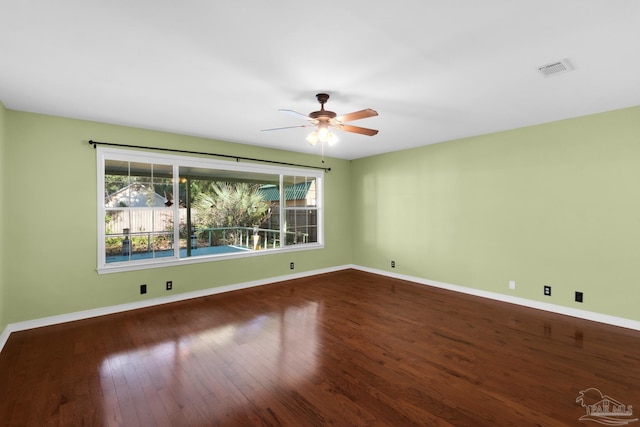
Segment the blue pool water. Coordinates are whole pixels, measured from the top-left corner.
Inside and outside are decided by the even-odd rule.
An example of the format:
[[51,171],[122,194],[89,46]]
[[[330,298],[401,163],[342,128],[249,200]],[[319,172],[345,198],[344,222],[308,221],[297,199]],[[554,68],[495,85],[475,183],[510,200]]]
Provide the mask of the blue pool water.
[[[120,262],[132,260],[140,260],[154,258],[170,257],[173,256],[173,250],[168,250],[164,251],[148,252],[134,253],[130,257],[121,255],[109,256],[106,257],[106,263]],[[191,256],[213,255],[249,251],[250,249],[244,247],[234,246],[212,246],[210,247],[204,247],[191,250]],[[187,253],[186,249],[180,249],[180,258],[187,258]]]

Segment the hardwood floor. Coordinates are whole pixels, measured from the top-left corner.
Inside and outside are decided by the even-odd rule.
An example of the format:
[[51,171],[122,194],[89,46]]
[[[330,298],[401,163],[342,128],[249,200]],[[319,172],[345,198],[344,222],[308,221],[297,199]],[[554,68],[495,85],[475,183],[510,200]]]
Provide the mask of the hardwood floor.
[[[581,403],[597,403],[596,391],[640,411],[640,332],[614,327],[433,288],[353,270],[329,274],[12,334],[0,356],[0,426],[385,426],[551,426],[600,425],[592,421],[578,419],[587,413]],[[621,417],[632,421],[639,414]]]

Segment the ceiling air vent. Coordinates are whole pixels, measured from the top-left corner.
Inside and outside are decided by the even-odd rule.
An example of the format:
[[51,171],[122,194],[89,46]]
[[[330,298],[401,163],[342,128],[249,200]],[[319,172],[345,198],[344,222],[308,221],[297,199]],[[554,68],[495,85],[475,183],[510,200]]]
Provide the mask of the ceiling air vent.
[[568,59],[563,59],[563,60],[538,67],[538,71],[546,78],[553,76],[570,71],[574,69]]

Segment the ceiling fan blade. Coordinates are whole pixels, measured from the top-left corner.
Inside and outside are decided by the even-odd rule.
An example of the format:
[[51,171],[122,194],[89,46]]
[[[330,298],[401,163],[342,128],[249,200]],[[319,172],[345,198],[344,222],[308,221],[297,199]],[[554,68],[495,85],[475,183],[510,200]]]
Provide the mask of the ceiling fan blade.
[[308,116],[298,112],[292,110],[284,109],[279,109],[278,111],[295,117],[300,118],[304,120],[313,120]]
[[376,116],[378,115],[377,111],[370,109],[365,109],[359,111],[346,114],[342,116],[336,118],[336,120],[342,123],[366,118]]
[[261,130],[262,132],[267,131],[271,131],[288,129],[295,128],[302,128],[314,126],[313,124],[309,124],[307,125],[302,125],[292,126],[282,127],[267,129],[263,129]]
[[378,132],[378,130],[371,129],[355,126],[349,125],[345,125],[343,124],[336,127],[344,131],[356,133],[365,135],[372,136],[376,135]]

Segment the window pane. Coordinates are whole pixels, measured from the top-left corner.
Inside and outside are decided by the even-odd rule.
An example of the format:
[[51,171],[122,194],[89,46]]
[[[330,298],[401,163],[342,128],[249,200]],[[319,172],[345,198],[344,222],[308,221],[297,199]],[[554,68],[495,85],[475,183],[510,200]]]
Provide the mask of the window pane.
[[173,191],[173,167],[170,165],[165,165],[153,164],[153,179],[151,183],[152,189],[158,196],[162,196],[162,201],[164,206],[168,207],[172,206],[174,202]]
[[105,244],[105,254],[107,263],[144,259],[173,256],[173,210],[166,209],[137,209],[123,210],[111,209],[107,210],[105,218],[106,227]]
[[316,207],[316,192],[315,177],[284,176],[284,178],[286,207],[293,207],[301,208],[305,207]]
[[105,207],[162,207],[169,206],[173,198],[172,165],[156,165],[145,163],[128,162],[109,160],[105,161]]
[[130,230],[130,219],[128,213],[122,210],[107,210],[105,216],[105,254],[107,263],[113,262],[124,261],[129,258],[130,250],[130,240],[128,236],[128,230]]
[[180,213],[180,257],[202,256],[279,248],[279,223],[271,218],[273,205],[277,206],[279,202],[278,182],[280,176],[269,174],[252,174],[236,171],[188,167],[179,167]]
[[286,245],[310,243],[318,243],[317,228],[317,216],[316,181],[315,177],[297,176],[285,176],[284,179],[285,186],[284,191],[286,203],[285,205],[286,215],[285,221],[286,227]]
[[317,243],[317,211],[313,210],[287,210],[287,245],[306,243]]
[[105,250],[105,259],[108,263],[173,256],[173,210],[167,207],[173,203],[172,165],[158,165],[141,162],[132,162],[113,160],[105,160],[105,167]]

